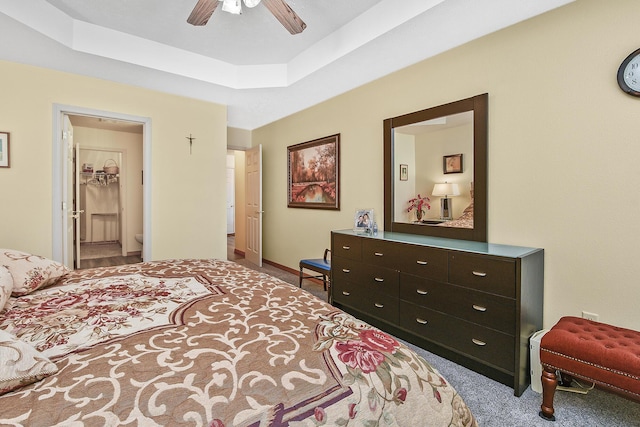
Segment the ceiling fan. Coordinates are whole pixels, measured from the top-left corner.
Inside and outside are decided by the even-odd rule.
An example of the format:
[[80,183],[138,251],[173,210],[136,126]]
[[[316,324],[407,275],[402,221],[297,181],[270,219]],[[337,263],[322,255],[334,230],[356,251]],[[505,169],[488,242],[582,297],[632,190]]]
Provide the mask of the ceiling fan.
[[[222,10],[235,14],[241,14],[241,0],[199,0],[186,21],[195,26],[202,26],[206,24],[220,2],[222,4]],[[300,18],[288,5],[284,0],[262,0],[262,2],[283,26],[292,34],[297,34],[302,32],[307,26]],[[242,0],[247,7],[252,8],[259,4],[261,0]]]

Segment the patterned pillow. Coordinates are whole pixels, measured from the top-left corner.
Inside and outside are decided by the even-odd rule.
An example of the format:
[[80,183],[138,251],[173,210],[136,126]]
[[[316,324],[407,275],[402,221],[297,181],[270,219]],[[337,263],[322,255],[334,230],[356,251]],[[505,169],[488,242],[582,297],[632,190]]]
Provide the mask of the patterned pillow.
[[57,366],[48,359],[42,355],[34,348],[4,330],[0,330],[0,395],[16,389],[25,385],[33,383],[57,372],[58,370]]
[[19,251],[8,249],[0,249],[0,264],[8,268],[13,278],[13,285],[12,296],[19,296],[25,295],[39,288],[51,285],[68,272],[67,267],[57,262],[35,255]]
[[10,272],[6,266],[0,265],[0,311],[2,311],[7,301],[11,294],[13,287],[13,278]]

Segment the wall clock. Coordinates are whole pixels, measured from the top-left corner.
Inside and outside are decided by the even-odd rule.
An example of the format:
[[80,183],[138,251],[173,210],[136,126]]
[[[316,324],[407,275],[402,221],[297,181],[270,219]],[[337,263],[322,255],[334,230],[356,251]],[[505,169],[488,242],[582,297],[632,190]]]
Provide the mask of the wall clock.
[[633,52],[623,61],[618,70],[617,76],[618,84],[623,91],[633,96],[640,97],[640,49],[638,49]]

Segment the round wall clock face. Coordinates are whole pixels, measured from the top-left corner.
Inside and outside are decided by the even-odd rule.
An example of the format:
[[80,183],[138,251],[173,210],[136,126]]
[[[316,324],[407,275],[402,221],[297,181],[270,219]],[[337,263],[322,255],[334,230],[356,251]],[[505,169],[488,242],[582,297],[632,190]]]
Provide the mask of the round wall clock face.
[[617,78],[620,88],[625,92],[631,95],[640,97],[640,48],[630,54],[621,64],[618,70]]

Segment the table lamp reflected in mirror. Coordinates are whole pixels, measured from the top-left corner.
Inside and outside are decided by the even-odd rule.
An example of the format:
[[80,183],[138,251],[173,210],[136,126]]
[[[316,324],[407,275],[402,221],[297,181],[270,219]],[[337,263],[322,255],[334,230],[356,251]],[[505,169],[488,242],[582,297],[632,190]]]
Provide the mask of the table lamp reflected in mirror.
[[458,184],[444,182],[446,183],[439,183],[435,184],[432,192],[432,196],[436,196],[441,197],[441,204],[440,219],[445,220],[449,220],[453,219],[453,215],[452,200],[449,196],[456,196],[460,195],[459,187]]

